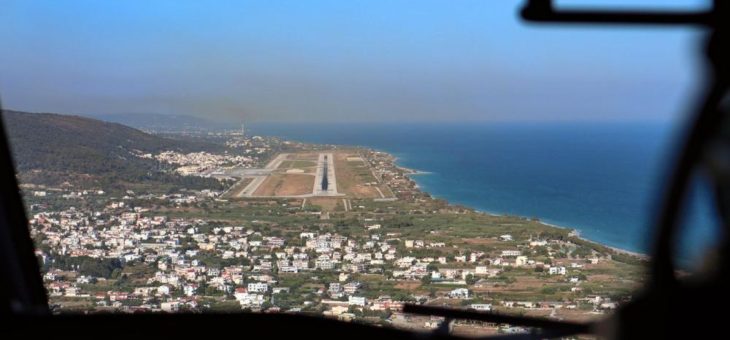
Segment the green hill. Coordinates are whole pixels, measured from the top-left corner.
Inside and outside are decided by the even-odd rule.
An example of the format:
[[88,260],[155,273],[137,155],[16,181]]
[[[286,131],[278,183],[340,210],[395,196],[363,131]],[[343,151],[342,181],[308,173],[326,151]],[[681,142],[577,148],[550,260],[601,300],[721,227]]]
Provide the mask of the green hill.
[[3,114],[5,125],[13,152],[16,169],[24,182],[39,184],[56,185],[67,182],[72,184],[90,180],[107,189],[122,189],[136,187],[142,184],[159,186],[167,189],[171,186],[194,188],[208,187],[213,189],[219,185],[216,180],[180,176],[162,171],[156,161],[139,157],[138,154],[153,153],[169,150],[184,152],[207,151],[221,151],[223,147],[215,144],[176,140],[155,136],[127,126],[76,116],[45,113],[29,113],[5,110]]

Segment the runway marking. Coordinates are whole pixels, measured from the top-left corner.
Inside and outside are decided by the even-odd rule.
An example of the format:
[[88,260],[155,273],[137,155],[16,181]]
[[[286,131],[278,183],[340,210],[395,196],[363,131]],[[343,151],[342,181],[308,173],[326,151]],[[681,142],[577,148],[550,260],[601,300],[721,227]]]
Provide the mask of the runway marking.
[[385,198],[385,196],[379,187],[375,186],[375,188],[378,192],[381,197],[381,198]]

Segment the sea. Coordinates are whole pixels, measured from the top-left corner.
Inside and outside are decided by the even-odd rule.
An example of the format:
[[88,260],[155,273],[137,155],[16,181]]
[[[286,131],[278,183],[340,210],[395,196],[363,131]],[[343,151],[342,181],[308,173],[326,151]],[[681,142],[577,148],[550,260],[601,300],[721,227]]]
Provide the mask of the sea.
[[[486,213],[537,218],[545,223],[577,230],[582,237],[610,246],[638,253],[650,253],[655,228],[653,224],[673,159],[673,151],[678,147],[682,133],[677,124],[652,122],[610,123],[469,123],[316,123],[296,124],[270,123],[253,125],[248,133],[280,137],[301,142],[361,146],[391,153],[400,165],[421,172],[412,177],[422,190],[452,203],[464,205]],[[692,187],[691,199],[685,214],[684,231],[678,245],[683,260],[701,256],[715,238],[717,220],[708,186],[698,175]]]

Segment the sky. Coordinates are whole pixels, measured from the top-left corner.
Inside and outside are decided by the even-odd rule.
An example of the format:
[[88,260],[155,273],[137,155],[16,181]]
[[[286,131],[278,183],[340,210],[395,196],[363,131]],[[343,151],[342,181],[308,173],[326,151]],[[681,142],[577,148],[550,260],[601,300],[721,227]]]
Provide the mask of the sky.
[[[684,28],[629,28],[524,24],[517,15],[521,0],[453,0],[311,1],[307,0],[217,1],[177,0],[4,0],[0,6],[0,43],[0,97],[5,108],[36,112],[83,114],[151,113],[194,115],[216,120],[270,122],[311,122],[512,121],[670,121],[682,116],[700,78],[697,48],[702,31]],[[704,8],[706,1],[680,0],[622,1],[649,6],[660,4],[674,8]],[[616,4],[620,1],[558,1],[562,7],[577,4]]]

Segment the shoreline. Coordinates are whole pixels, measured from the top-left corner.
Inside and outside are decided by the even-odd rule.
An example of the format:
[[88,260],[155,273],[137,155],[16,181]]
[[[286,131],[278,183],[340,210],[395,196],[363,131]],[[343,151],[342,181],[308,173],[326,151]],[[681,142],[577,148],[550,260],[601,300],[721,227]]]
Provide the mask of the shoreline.
[[[430,192],[424,190],[420,184],[414,179],[409,176],[428,175],[434,173],[432,172],[413,169],[398,164],[399,158],[389,151],[371,147],[352,145],[346,147],[363,149],[386,154],[391,158],[394,167],[404,172],[404,175],[414,182],[416,189],[427,194],[432,197],[442,199],[450,205],[454,205],[454,203],[446,199],[438,197]],[[617,253],[632,256],[644,260],[649,260],[649,254],[643,253],[609,245],[604,243],[581,236],[581,232],[576,227],[572,227],[555,224],[543,221],[539,216],[537,222],[544,225],[552,227],[571,231],[577,238],[586,242],[593,243],[609,249]],[[524,218],[529,218],[521,215],[510,215],[502,213],[498,213],[481,210],[465,204],[463,205],[477,213],[493,216],[512,216]],[[341,145],[331,144],[322,144],[332,147],[341,147]]]
[[[613,246],[581,236],[581,232],[577,228],[559,225],[543,221],[538,217],[538,223],[552,227],[571,231],[578,239],[605,247],[617,253],[636,257],[645,260],[649,260],[649,254],[629,250]],[[418,170],[405,167],[398,164],[399,158],[386,151],[371,149],[369,149],[388,154],[393,160],[393,165],[404,172],[409,179],[415,182],[416,189],[425,193],[432,197],[437,198],[438,197],[430,192],[424,190],[416,180],[410,177],[411,176],[432,174],[432,172]],[[483,211],[467,205],[465,205],[476,212],[482,214],[486,214],[492,216],[510,216],[505,214]],[[453,205],[453,202],[442,198],[440,198],[446,201],[449,205]],[[514,215],[518,217],[528,218],[524,216]]]
[[369,148],[368,149],[379,152],[384,153],[391,157],[393,160],[393,165],[397,168],[405,172],[406,176],[413,175],[425,175],[432,174],[432,172],[424,171],[408,168],[404,166],[398,164],[398,162],[399,158],[395,156],[391,153],[386,151]]

